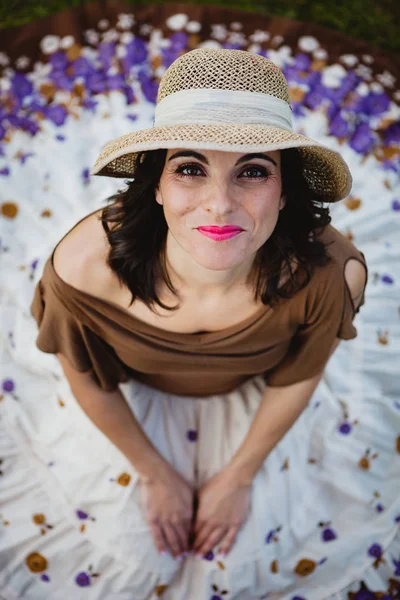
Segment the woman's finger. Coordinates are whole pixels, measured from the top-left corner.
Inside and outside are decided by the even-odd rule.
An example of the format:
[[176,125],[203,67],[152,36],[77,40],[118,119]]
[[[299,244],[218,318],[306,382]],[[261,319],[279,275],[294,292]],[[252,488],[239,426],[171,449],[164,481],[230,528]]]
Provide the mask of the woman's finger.
[[200,524],[197,523],[194,530],[195,536],[194,545],[194,549],[198,548],[203,541],[208,537],[215,528],[216,527],[206,522],[204,522]]
[[173,525],[180,542],[181,547],[182,547],[184,552],[188,551],[189,538],[190,528],[190,522],[188,521],[187,523],[183,522],[179,523]]
[[168,543],[171,552],[173,556],[177,556],[184,551],[174,525],[170,524],[171,523],[163,522],[162,527],[163,531]]
[[226,531],[226,526],[221,525],[216,527],[215,526],[210,530],[206,536],[196,541],[195,551],[199,553],[206,553],[209,551],[223,538]]
[[239,529],[239,527],[237,526],[231,526],[228,531],[224,537],[220,549],[219,547],[219,552],[220,552],[226,555],[229,552],[233,545],[236,540]]
[[155,521],[150,521],[149,523],[155,543],[156,547],[159,552],[165,551],[167,550],[167,546],[161,529],[160,524]]

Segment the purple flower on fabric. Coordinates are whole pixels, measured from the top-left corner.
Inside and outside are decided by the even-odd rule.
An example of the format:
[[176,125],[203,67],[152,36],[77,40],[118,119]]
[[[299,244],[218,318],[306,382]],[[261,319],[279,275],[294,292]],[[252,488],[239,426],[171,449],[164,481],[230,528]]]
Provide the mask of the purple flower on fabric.
[[322,540],[325,542],[333,541],[333,540],[337,539],[337,536],[335,532],[330,528],[327,528],[323,530],[322,535]]
[[107,89],[107,81],[106,77],[104,73],[99,71],[95,71],[87,77],[86,85],[89,91],[95,93],[104,93]]
[[137,119],[137,115],[131,114],[133,115],[126,115],[127,118],[132,121],[136,121]]
[[309,70],[312,61],[311,57],[307,54],[303,53],[299,53],[293,58],[295,58],[294,62],[294,66],[298,69],[303,70]]
[[58,141],[65,141],[65,139],[66,139],[64,135],[60,134],[58,134],[55,136]]
[[369,116],[379,115],[385,112],[389,108],[390,104],[390,99],[384,91],[380,93],[371,93],[367,96],[364,97],[363,108],[363,112]]
[[295,596],[290,600],[307,600],[304,598],[299,596]]
[[389,160],[387,159],[383,160],[382,165],[383,170],[386,171],[391,170],[397,173],[398,172],[400,171],[400,160],[393,158],[395,159]]
[[[354,594],[353,599],[354,600],[376,600],[376,596],[374,592],[372,592],[365,587],[364,587]],[[361,585],[366,585],[362,583]]]
[[280,525],[278,528],[270,530],[266,537],[265,538],[265,543],[268,544],[279,541],[279,539],[276,534],[281,530],[281,529]]
[[383,275],[381,278],[381,280],[383,283],[392,284],[394,283],[394,279],[391,276],[387,275]]
[[143,39],[135,37],[134,39],[129,42],[126,46],[126,55],[122,61],[123,66],[126,71],[129,71],[132,66],[143,63],[147,59],[148,53],[146,43]]
[[121,89],[121,90],[124,94],[126,98],[126,104],[130,105],[134,103],[136,98],[133,89],[128,85],[123,85]]
[[76,514],[78,518],[84,520],[88,518],[88,514],[87,513],[83,511],[78,509],[77,511],[76,509]]
[[84,572],[81,572],[76,576],[75,581],[79,587],[86,587],[91,585],[91,580],[88,574]]
[[161,53],[163,61],[163,65],[167,68],[179,57],[180,53],[172,48],[161,48]]
[[206,560],[212,561],[214,559],[214,555],[215,556],[213,551],[210,551],[203,555],[203,558]]
[[198,434],[196,430],[188,430],[187,435],[187,439],[188,437],[189,441],[196,441],[198,436]]
[[384,140],[384,145],[388,145],[392,143],[396,143],[400,142],[400,121],[393,123],[388,127],[386,129],[383,134]]
[[4,138],[6,134],[6,130],[0,123],[0,140]]
[[111,67],[112,58],[115,54],[115,41],[110,43],[103,43],[99,44],[98,49],[98,53],[99,59],[102,64],[104,69],[107,70]]
[[95,110],[99,102],[91,98],[87,98],[83,100],[82,105],[84,108],[92,112],[93,113],[95,113]]
[[57,88],[67,91],[71,91],[73,87],[74,83],[73,79],[65,74],[64,72],[60,71],[53,71],[49,74],[49,78]]
[[357,127],[353,135],[350,140],[349,144],[356,152],[364,154],[368,153],[374,143],[374,138],[371,131],[369,125],[365,122],[361,122]]
[[375,543],[368,549],[368,555],[372,557],[377,558],[381,557],[382,553],[382,548],[379,544]]
[[329,134],[338,137],[347,137],[351,133],[351,129],[349,125],[349,121],[344,118],[340,112],[339,112],[330,123]]
[[182,50],[186,49],[188,42],[188,35],[184,32],[176,32],[170,36],[171,48],[176,51]]
[[341,424],[339,428],[339,432],[345,435],[349,434],[351,431],[351,425],[347,422],[345,422]]
[[15,73],[11,79],[11,87],[13,92],[17,98],[21,99],[32,94],[33,90],[33,84],[28,80],[26,76],[20,73]]
[[10,173],[10,169],[7,167],[3,167],[5,168],[0,169],[0,175],[4,176],[8,176]]
[[157,95],[159,84],[158,82],[151,79],[145,74],[141,73],[140,77],[139,77],[141,85],[142,90],[146,100],[155,104],[156,102]]
[[53,105],[46,108],[44,112],[47,118],[51,121],[57,126],[62,126],[65,122],[68,115],[68,111],[64,106],[60,105]]
[[392,202],[392,209],[395,211],[400,211],[400,200],[396,199],[395,198]]
[[71,67],[71,71],[72,71],[75,77],[81,76],[85,77],[93,73],[95,69],[84,56],[79,56],[73,63]]
[[241,49],[242,47],[242,45],[238,43],[236,43],[224,42],[222,45],[223,48],[230,49]]
[[51,581],[49,580],[51,579],[47,576],[49,575],[43,574],[41,576],[41,580],[47,582]]
[[28,152],[26,153],[21,153],[18,158],[21,164],[25,164],[26,160],[31,157],[36,155],[32,152]]
[[332,102],[337,104],[341,103],[348,94],[355,89],[361,80],[353,71],[349,71],[341,81],[340,86],[333,88],[326,88],[328,97],[330,98]]
[[396,576],[400,576],[400,555],[398,560],[392,559],[393,564],[396,570],[395,569],[394,575]]
[[305,95],[304,100],[304,104],[310,108],[314,109],[321,105],[326,99],[326,94],[322,86],[314,86],[316,87]]
[[7,379],[3,381],[2,388],[4,392],[13,392],[15,388],[15,385],[12,379]]
[[304,77],[301,76],[302,71],[298,68],[295,66],[286,66],[283,70],[284,75],[288,83],[294,83],[292,82],[299,83],[304,82]]
[[88,185],[90,177],[90,172],[88,168],[85,168],[82,172],[83,183]]
[[326,111],[327,118],[328,118],[331,123],[337,115],[341,113],[341,111],[340,107],[336,106],[335,104],[331,103],[328,107]]
[[65,53],[66,52],[58,51],[52,54],[49,59],[49,62],[52,66],[54,70],[63,71],[67,68],[68,64],[68,59]]
[[23,130],[28,132],[34,135],[40,130],[39,124],[35,121],[26,117],[20,117],[19,120],[19,127]]
[[297,117],[302,117],[306,114],[304,109],[301,103],[297,102],[292,102],[291,104],[293,111],[293,115]]
[[323,92],[325,88],[324,87],[321,81],[322,79],[322,75],[320,71],[312,71],[307,74],[307,77],[303,80],[309,87],[311,89],[318,87],[320,88],[321,92]]
[[28,105],[27,108],[32,112],[42,112],[46,104],[40,101],[40,99],[34,98],[33,97],[31,101]]
[[378,503],[375,508],[376,508],[377,513],[378,512],[382,512],[384,510],[384,506],[382,504]]
[[107,76],[107,86],[109,90],[117,90],[123,87],[125,82],[124,76],[120,74],[114,74],[116,75],[111,75]]

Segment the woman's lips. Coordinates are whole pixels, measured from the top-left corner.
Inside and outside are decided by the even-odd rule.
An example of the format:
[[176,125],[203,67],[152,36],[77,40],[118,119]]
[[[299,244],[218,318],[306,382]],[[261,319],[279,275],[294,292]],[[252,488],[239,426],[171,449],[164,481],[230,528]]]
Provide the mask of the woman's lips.
[[238,229],[231,229],[233,228],[219,230],[219,233],[211,231],[209,230],[213,228],[198,228],[198,231],[203,235],[212,239],[216,241],[223,241],[234,237],[244,230]]
[[218,234],[236,231],[241,231],[242,229],[241,227],[228,225],[223,227],[213,226],[200,226],[198,229],[204,230],[209,232]]

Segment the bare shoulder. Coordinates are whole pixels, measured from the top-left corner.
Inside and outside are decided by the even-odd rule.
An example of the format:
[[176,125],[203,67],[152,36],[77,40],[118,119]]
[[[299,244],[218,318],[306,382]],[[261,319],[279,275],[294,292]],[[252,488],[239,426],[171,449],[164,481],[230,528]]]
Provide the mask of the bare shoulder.
[[351,257],[347,261],[345,265],[345,273],[344,273],[346,282],[349,288],[354,305],[357,308],[361,300],[367,281],[367,272],[363,263],[356,259]]
[[84,292],[97,296],[102,297],[104,293],[115,277],[112,272],[106,264],[106,257],[109,250],[109,243],[101,221],[102,208],[82,220],[79,224],[71,229],[58,245],[53,258],[54,269],[59,277],[68,284]]

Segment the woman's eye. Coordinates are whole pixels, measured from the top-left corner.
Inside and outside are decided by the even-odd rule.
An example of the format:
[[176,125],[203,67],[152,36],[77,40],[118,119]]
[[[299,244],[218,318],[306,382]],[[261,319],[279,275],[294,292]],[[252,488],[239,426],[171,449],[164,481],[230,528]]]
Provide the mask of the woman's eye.
[[194,165],[182,165],[174,172],[177,174],[181,177],[190,177],[194,176],[192,172],[192,174],[184,173],[184,171],[199,171],[200,169],[198,166]]
[[[251,179],[259,179],[265,177],[266,177],[271,174],[265,169],[260,167],[247,167],[242,173],[242,174],[248,172],[253,173],[253,174],[249,176],[245,176],[244,178]],[[255,172],[261,173],[261,176],[255,176],[254,173],[257,173]]]

